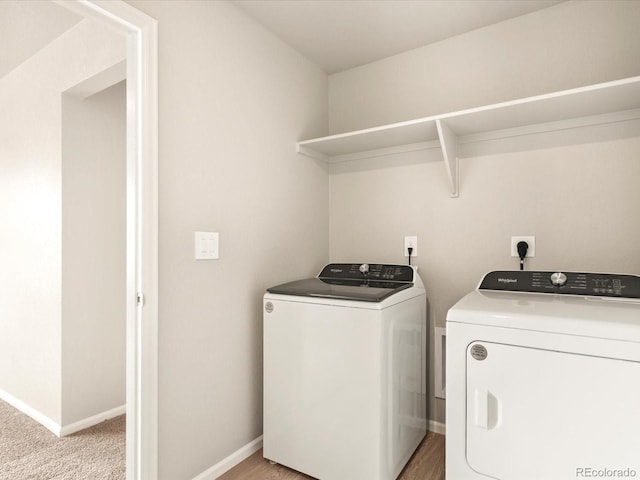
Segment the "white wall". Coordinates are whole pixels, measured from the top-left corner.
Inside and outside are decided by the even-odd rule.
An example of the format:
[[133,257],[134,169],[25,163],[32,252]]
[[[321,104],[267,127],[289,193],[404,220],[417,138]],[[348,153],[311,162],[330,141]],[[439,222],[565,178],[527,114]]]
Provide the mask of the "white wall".
[[[159,269],[159,477],[164,480],[179,480],[193,478],[262,434],[262,296],[266,288],[281,282],[314,275],[328,259],[328,176],[323,166],[296,155],[295,142],[302,137],[323,135],[326,131],[327,75],[228,2],[142,1],[130,3],[159,21]],[[194,261],[194,231],[215,231],[220,233],[220,259],[216,261]]]
[[3,231],[0,240],[0,389],[17,399],[56,424],[61,424],[61,247],[61,93],[99,71],[123,59],[124,40],[105,27],[83,20],[0,80],[0,104],[2,108],[0,119],[0,222]]
[[126,313],[125,309],[126,215],[126,83],[121,82],[85,99],[71,94],[64,94],[62,106],[62,384],[62,425],[68,425],[122,406],[126,404]]
[[[384,262],[404,262],[402,244],[404,235],[418,235],[420,256],[415,259],[428,291],[432,323],[443,326],[448,308],[476,286],[483,273],[494,269],[517,268],[517,261],[508,255],[511,235],[536,235],[536,256],[526,266],[533,269],[640,273],[638,209],[640,205],[640,138],[640,121],[609,126],[465,146],[460,163],[460,198],[451,199],[439,150],[343,164],[333,169],[330,181],[330,241],[332,261],[350,261],[354,258]],[[358,68],[330,76],[330,122],[333,133],[439,113],[640,74],[640,2],[569,2]],[[432,405],[431,419],[444,422],[444,402],[439,400]]]

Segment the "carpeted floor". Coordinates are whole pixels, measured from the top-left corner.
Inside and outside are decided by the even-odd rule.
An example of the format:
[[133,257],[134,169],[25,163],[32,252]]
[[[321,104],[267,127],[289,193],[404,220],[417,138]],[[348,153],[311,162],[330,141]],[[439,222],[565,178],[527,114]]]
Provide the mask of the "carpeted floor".
[[0,480],[123,480],[125,476],[125,416],[123,415],[63,438],[58,438],[43,426],[4,402],[0,400]]

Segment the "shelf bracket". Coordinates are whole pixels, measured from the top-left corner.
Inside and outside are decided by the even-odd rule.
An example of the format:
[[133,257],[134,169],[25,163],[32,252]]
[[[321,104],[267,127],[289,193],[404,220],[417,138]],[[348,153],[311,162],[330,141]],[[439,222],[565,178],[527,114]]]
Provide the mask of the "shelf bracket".
[[436,119],[436,125],[441,146],[444,161],[447,173],[451,191],[450,195],[453,199],[459,197],[458,174],[457,140],[457,137],[449,127],[439,119]]

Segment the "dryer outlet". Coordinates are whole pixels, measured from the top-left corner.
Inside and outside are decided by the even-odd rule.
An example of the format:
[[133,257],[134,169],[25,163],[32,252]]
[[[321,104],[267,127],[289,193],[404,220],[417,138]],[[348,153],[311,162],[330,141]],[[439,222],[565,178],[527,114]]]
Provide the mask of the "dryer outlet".
[[535,236],[511,236],[511,257],[519,257],[517,248],[517,244],[521,241],[527,242],[528,246],[526,257],[527,258],[531,257],[535,257]]

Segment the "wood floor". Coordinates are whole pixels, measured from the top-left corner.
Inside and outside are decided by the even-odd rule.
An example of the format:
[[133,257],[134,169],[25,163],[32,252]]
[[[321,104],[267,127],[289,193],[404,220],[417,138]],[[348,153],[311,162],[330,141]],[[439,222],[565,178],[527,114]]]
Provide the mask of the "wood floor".
[[[429,432],[419,447],[397,480],[445,480],[445,436]],[[261,449],[238,465],[221,476],[218,480],[307,480],[313,478],[280,465],[273,465],[263,458]]]

